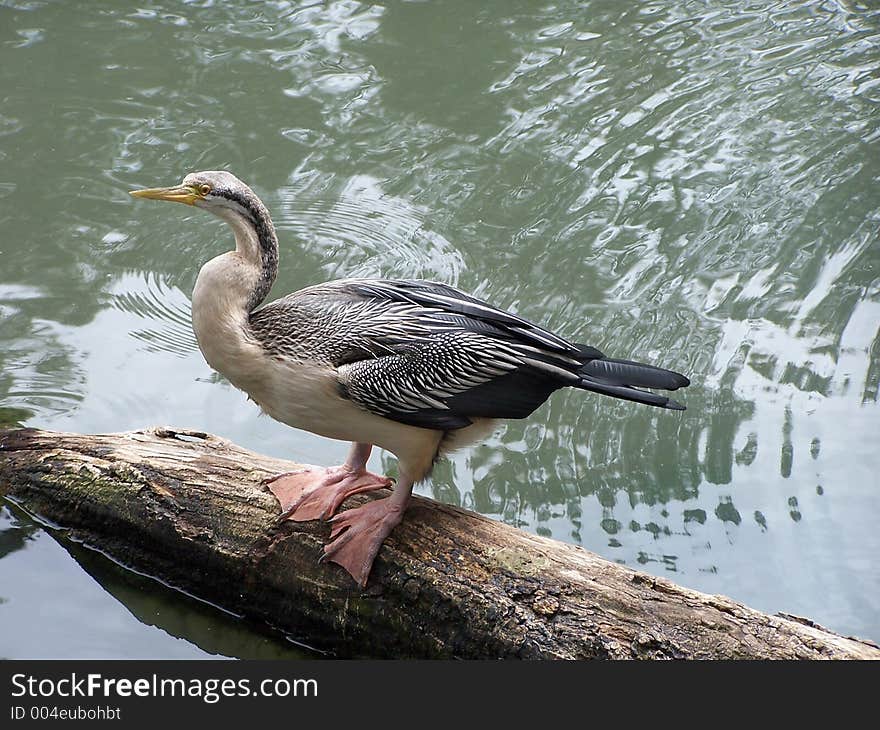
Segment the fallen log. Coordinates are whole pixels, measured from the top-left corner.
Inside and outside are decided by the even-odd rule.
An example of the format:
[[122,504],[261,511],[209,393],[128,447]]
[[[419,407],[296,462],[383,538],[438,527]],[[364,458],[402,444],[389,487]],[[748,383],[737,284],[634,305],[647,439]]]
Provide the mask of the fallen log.
[[[603,559],[579,547],[536,536],[470,512],[424,498],[415,498],[404,521],[382,547],[366,590],[361,591],[339,566],[317,562],[329,528],[320,522],[276,524],[280,506],[261,481],[267,476],[297,465],[256,454],[208,433],[162,428],[118,434],[82,435],[25,429],[0,431],[0,495],[69,531],[71,537],[105,553],[121,563],[230,610],[269,623],[301,641],[344,657],[501,658],[880,659],[880,647],[862,640],[840,636],[802,618],[761,613],[725,597],[700,593]],[[372,498],[361,494],[346,501],[346,508]]]

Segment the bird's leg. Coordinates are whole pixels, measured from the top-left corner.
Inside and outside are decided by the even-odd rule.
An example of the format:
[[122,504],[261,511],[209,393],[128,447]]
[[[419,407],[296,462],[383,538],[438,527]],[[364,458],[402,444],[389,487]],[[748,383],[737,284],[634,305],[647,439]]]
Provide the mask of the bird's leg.
[[361,588],[365,587],[375,558],[384,540],[401,521],[412,493],[413,481],[403,472],[390,497],[372,501],[353,509],[347,510],[337,515],[331,521],[331,542],[325,545],[322,560],[326,559],[338,564],[351,574]]
[[367,471],[366,466],[373,445],[362,443],[354,443],[344,464],[340,466],[328,467],[305,466],[299,471],[281,474],[264,481],[281,504],[282,512],[279,521],[290,519],[297,521],[306,521],[316,519],[329,519],[347,497],[359,493],[391,486],[392,480]]

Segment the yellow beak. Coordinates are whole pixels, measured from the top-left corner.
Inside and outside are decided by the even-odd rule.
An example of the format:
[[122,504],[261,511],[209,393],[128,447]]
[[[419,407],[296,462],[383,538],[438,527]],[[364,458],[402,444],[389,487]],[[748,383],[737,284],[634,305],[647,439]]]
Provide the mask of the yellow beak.
[[194,186],[186,185],[179,185],[175,186],[162,188],[153,188],[130,191],[130,195],[141,198],[170,201],[193,205],[195,201],[203,197]]

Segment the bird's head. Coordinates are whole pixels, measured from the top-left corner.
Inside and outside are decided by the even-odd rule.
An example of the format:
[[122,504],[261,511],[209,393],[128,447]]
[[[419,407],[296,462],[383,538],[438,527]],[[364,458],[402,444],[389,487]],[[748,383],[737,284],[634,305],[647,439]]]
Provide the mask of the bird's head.
[[231,211],[252,219],[256,208],[264,209],[258,198],[248,186],[231,173],[224,171],[202,171],[188,174],[179,184],[170,187],[152,188],[129,191],[135,197],[184,203],[205,209],[225,219]]

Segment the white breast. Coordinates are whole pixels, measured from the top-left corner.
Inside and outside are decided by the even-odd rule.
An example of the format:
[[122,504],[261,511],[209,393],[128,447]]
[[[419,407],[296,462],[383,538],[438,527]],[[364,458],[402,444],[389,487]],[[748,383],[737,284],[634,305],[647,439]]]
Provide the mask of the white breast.
[[442,432],[405,425],[365,411],[339,394],[336,368],[307,360],[297,360],[279,355],[270,355],[250,334],[245,306],[250,289],[247,284],[255,274],[250,266],[231,253],[213,259],[202,267],[193,292],[192,308],[193,328],[200,348],[207,362],[235,386],[245,392],[269,415],[280,422],[330,438],[374,444],[395,454],[410,473],[419,478],[429,470],[442,437]]
[[370,413],[339,394],[337,373],[334,368],[306,361],[296,361],[263,355],[262,376],[250,389],[244,388],[268,415],[290,426],[306,430],[333,439],[374,444],[396,455],[409,473],[419,479],[430,470],[443,432],[410,426]]

